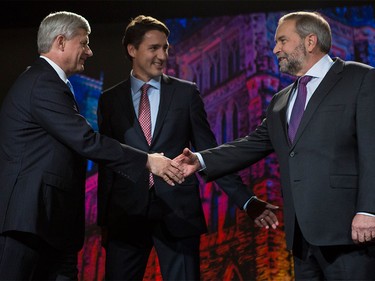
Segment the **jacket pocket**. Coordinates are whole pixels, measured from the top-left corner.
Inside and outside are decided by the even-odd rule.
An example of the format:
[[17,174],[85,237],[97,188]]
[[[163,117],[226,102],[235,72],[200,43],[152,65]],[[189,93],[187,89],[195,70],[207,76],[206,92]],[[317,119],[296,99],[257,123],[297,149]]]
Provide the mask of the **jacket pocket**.
[[83,216],[85,204],[84,199],[84,188],[80,188],[69,181],[64,181],[62,177],[48,173],[43,173],[43,182],[42,186],[43,192],[43,204],[49,230],[54,233],[61,232],[61,235],[71,230],[71,226],[75,226],[77,221],[80,221],[82,216]]
[[64,181],[62,177],[49,173],[44,173],[43,176],[43,183],[46,185],[58,188],[58,189],[70,191],[73,187],[73,184],[68,182]]

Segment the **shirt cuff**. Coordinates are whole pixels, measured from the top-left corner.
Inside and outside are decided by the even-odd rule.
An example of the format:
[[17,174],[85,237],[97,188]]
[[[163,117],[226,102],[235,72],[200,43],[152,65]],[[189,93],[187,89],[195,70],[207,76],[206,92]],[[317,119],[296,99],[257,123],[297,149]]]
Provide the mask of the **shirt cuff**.
[[244,205],[243,210],[244,210],[246,211],[248,204],[253,200],[258,198],[256,196],[252,196]]
[[206,167],[205,163],[201,154],[197,152],[198,153],[194,153],[197,157],[199,161],[200,162],[201,168],[198,172],[202,171],[206,169]]
[[375,217],[375,214],[373,214],[365,212],[357,212],[357,214],[367,215],[368,216]]

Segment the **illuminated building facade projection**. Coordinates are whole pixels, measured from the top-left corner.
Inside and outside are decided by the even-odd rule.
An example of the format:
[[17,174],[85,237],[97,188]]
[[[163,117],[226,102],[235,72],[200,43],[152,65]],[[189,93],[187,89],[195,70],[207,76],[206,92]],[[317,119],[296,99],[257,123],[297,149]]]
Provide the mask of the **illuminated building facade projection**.
[[[99,229],[96,224],[97,206],[97,167],[93,162],[88,161],[86,185],[85,212],[86,232],[85,243],[84,247],[79,256],[79,280],[90,281],[96,281],[103,280],[104,276],[104,263],[105,253],[100,244],[100,234]],[[102,91],[103,81],[103,75],[99,80],[88,77],[84,75],[77,74],[70,77],[69,78],[73,86],[80,113],[84,116],[96,132],[98,130],[96,110],[97,108],[98,99]]]
[[[171,30],[170,41],[171,45],[169,62],[166,70],[167,74],[196,82],[202,94],[209,121],[219,143],[223,143],[244,136],[254,129],[263,118],[266,108],[274,94],[294,81],[293,77],[279,72],[277,60],[272,51],[274,44],[274,34],[278,19],[286,12],[274,12],[270,13],[256,13],[208,18],[176,19],[165,21]],[[202,280],[288,280],[293,280],[293,266],[291,254],[286,250],[282,216],[283,204],[280,189],[278,164],[275,155],[274,154],[239,173],[247,186],[253,189],[258,197],[280,207],[278,218],[282,225],[276,230],[259,230],[244,212],[237,209],[222,190],[214,183],[201,183],[201,197],[209,232],[201,238],[201,270]],[[347,60],[354,60],[375,66],[375,25],[374,12],[371,6],[346,8],[326,9],[320,11],[326,18],[332,27],[333,45],[330,55]],[[86,244],[81,254],[80,273],[81,280],[102,280],[103,272],[104,251],[100,247],[100,242],[97,229],[94,225],[96,210],[96,178],[95,173],[88,177],[87,188],[87,233]],[[152,252],[144,280],[162,280],[156,255]],[[89,114],[96,111],[97,101],[92,103],[93,109]]]

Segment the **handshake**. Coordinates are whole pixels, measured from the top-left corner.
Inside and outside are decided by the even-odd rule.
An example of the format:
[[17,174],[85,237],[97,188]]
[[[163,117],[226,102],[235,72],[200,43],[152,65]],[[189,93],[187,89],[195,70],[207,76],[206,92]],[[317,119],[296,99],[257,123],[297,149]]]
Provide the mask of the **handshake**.
[[[202,168],[198,157],[186,147],[181,154],[172,160],[166,157],[161,153],[149,154],[148,157],[147,167],[151,173],[160,177],[169,184],[173,186],[177,183],[182,183],[186,177],[201,169]],[[277,218],[273,211],[278,209],[278,206],[270,204],[253,196],[248,202],[246,206],[246,213],[259,227],[267,229],[271,227],[275,230],[279,224]]]
[[148,155],[147,167],[149,171],[155,175],[160,177],[169,184],[173,186],[177,183],[182,183],[184,180],[184,178],[190,175],[199,170],[201,166],[198,159],[196,155],[187,148],[185,148],[182,154],[181,154],[172,160],[164,156],[163,153],[156,153]]

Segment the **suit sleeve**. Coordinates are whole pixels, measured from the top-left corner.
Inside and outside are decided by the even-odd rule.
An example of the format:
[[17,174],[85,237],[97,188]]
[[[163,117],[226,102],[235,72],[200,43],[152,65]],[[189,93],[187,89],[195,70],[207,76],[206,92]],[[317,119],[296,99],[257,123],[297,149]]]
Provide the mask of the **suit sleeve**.
[[[114,172],[99,162],[98,167],[98,189],[97,204],[98,202],[97,211],[97,222],[99,226],[106,226],[106,211],[108,206],[108,202],[112,188],[114,180]],[[98,125],[99,129],[99,133],[107,136],[112,138],[112,132],[110,124],[110,109],[105,102],[102,95],[101,95],[98,102],[97,117]]]
[[[208,122],[206,112],[204,108],[204,104],[200,96],[198,89],[194,87],[190,109],[192,137],[192,144],[195,150],[202,150],[218,146],[217,145],[217,142]],[[228,174],[227,176],[221,177],[216,180],[216,182],[233,201],[241,210],[247,201],[254,195],[251,190],[248,189],[242,181],[241,177],[237,174]]]
[[257,127],[255,131],[251,133],[247,136],[219,146],[214,148],[203,151],[200,151],[206,165],[206,168],[203,173],[203,177],[208,181],[211,181],[223,176],[243,169],[257,162],[274,151],[268,134],[267,121],[265,118],[262,123]]
[[76,110],[74,100],[70,94],[67,87],[63,82],[58,84],[54,76],[44,74],[44,76],[36,80],[33,90],[33,94],[30,96],[34,118],[47,133],[80,155],[84,157],[103,164],[125,177],[133,181],[136,181],[145,167],[147,160],[147,154],[131,147],[121,144],[115,140],[95,132],[84,117]]

